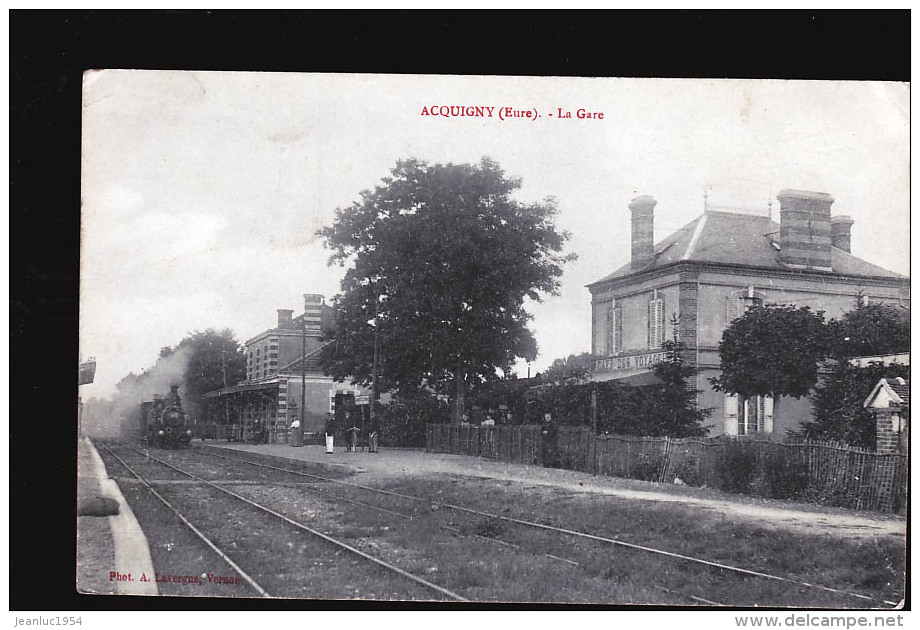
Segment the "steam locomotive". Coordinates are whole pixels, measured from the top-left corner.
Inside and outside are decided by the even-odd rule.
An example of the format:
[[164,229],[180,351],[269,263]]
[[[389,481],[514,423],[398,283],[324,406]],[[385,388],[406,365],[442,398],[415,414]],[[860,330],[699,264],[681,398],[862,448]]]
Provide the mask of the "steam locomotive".
[[145,401],[140,404],[140,420],[142,435],[149,445],[159,448],[188,448],[192,440],[192,431],[189,417],[182,408],[177,386],[172,386],[169,394],[165,396],[155,394],[153,401]]

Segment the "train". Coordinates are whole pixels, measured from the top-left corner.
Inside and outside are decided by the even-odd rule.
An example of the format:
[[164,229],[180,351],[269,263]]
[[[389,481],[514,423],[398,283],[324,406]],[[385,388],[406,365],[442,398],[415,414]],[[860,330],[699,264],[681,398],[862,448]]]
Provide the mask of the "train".
[[169,395],[154,395],[153,401],[145,401],[140,404],[140,427],[141,433],[148,445],[158,448],[190,448],[193,432],[188,414],[183,410],[178,392],[178,386],[172,386]]

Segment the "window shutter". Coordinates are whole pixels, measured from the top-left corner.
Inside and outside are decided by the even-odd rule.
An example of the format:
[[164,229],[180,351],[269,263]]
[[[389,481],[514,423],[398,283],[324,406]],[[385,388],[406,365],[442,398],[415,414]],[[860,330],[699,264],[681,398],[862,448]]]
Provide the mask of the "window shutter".
[[738,435],[738,407],[739,403],[738,396],[734,394],[725,394],[724,430],[725,434],[732,435]]
[[606,348],[606,352],[609,356],[616,352],[615,330],[615,307],[611,303],[607,315],[607,325]]
[[767,433],[773,433],[773,420],[774,400],[772,396],[765,396],[763,399],[763,407],[764,411],[763,430]]
[[649,301],[649,315],[648,320],[649,324],[648,337],[648,347],[652,349],[661,347],[664,337],[664,303],[662,298],[657,298]]
[[608,323],[607,348],[608,354],[615,354],[621,350],[621,335],[622,323],[621,325],[622,313],[621,309],[614,301],[610,305],[610,309],[608,312]]
[[606,332],[607,317],[606,304],[599,304],[594,306],[594,336],[592,348],[592,354],[599,355],[606,353],[607,345],[605,334]]
[[648,301],[648,313],[647,348],[653,348],[655,336],[654,335],[654,306],[655,300],[653,299]]

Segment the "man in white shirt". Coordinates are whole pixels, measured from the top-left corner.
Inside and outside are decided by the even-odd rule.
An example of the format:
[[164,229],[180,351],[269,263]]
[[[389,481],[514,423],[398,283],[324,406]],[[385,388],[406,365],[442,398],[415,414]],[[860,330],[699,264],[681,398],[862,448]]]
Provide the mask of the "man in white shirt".
[[299,420],[295,418],[291,425],[291,443],[290,441],[292,447],[298,447],[302,446],[301,424]]

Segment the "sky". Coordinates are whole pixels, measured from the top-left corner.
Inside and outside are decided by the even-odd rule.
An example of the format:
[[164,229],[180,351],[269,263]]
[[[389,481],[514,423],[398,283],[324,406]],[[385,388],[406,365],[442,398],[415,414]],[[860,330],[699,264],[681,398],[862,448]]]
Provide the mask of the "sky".
[[[528,305],[541,354],[529,367],[535,374],[560,357],[590,351],[590,295],[586,287],[629,261],[630,200],[639,195],[655,196],[655,241],[660,241],[701,214],[707,189],[711,203],[737,204],[765,211],[772,198],[774,220],[778,220],[777,193],[784,188],[826,192],[835,198],[831,213],[852,216],[852,254],[893,271],[909,275],[909,85],[899,83],[756,80],[570,78],[125,71],[102,70],[84,76],[80,315],[80,356],[97,360],[95,383],[80,387],[83,398],[107,397],[124,375],[153,367],[162,346],[175,346],[192,331],[230,328],[241,343],[276,324],[278,308],[303,312],[303,293],[337,294],[344,269],[326,265],[330,254],[314,233],[387,176],[399,159],[413,157],[433,163],[473,163],[488,155],[523,183],[516,197],[525,203],[555,197],[559,209],[557,227],[572,234],[565,248],[579,258],[566,266],[559,294]],[[479,116],[442,116],[443,106],[459,106]],[[528,365],[520,362],[516,372],[526,377]],[[505,115],[509,108],[532,117]],[[578,109],[597,115],[578,119]]]

